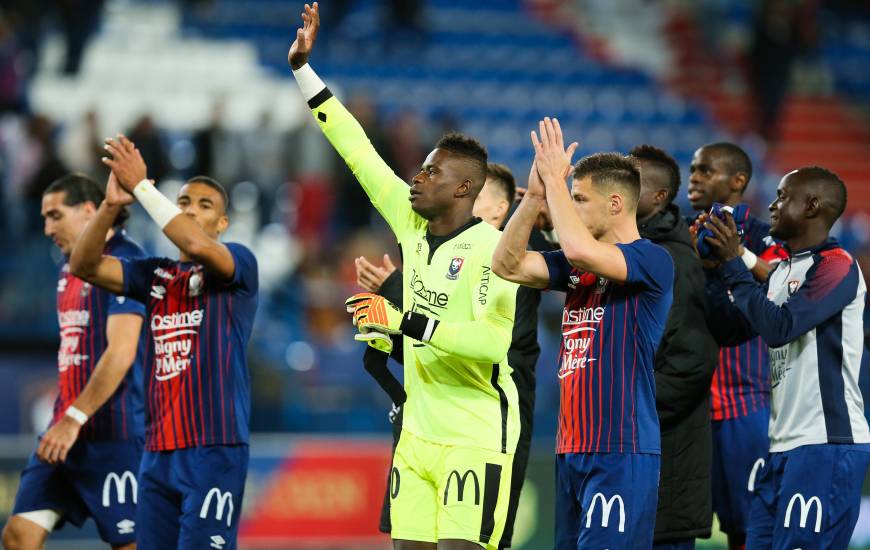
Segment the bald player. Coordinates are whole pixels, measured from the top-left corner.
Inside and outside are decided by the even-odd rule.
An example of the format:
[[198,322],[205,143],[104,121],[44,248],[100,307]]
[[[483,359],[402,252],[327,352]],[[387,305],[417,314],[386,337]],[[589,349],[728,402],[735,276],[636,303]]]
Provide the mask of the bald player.
[[846,208],[846,187],[836,174],[820,167],[805,167],[785,175],[777,190],[777,197],[770,206],[772,224],[770,235],[785,242],[790,257],[776,266],[765,284],[758,284],[740,258],[739,240],[733,219],[712,218],[705,223],[715,234],[708,240],[721,263],[719,271],[732,299],[722,298],[715,308],[721,324],[728,328],[727,339],[735,344],[759,334],[770,347],[771,392],[770,453],[763,458],[750,481],[755,487],[747,533],[747,548],[783,549],[804,548],[846,549],[858,518],[863,481],[870,461],[870,435],[858,382],[863,350],[863,313],[867,289],[857,261],[830,236],[830,229]]

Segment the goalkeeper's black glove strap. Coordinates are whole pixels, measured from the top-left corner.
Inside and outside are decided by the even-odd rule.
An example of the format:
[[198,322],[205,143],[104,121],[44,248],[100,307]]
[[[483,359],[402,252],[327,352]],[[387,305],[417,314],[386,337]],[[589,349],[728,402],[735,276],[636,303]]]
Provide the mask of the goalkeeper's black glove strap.
[[429,342],[433,334],[439,323],[438,320],[429,318],[419,313],[409,311],[404,314],[400,327],[402,333],[414,339],[424,342]]

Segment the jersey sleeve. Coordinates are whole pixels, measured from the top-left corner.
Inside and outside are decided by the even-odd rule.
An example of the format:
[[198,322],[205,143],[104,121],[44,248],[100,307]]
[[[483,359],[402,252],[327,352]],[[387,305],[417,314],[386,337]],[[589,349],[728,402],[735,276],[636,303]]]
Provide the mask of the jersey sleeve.
[[780,306],[769,300],[761,287],[754,283],[751,275],[742,262],[741,258],[734,258],[723,266],[723,273],[734,298],[734,302],[751,325],[771,347],[779,347],[796,339],[840,312],[857,296],[859,277],[857,265],[848,253],[840,249],[833,249],[821,253],[821,257],[807,272],[805,281],[787,301]]
[[228,283],[232,288],[237,289],[247,294],[255,294],[258,290],[258,266],[257,261],[250,249],[238,243],[227,243],[226,245],[234,259],[235,268],[232,280]]
[[477,361],[484,361],[490,363],[499,363],[505,358],[510,345],[515,314],[517,285],[501,278],[494,274],[489,265],[484,265],[473,299],[473,309],[474,320],[466,322],[446,322],[434,333],[430,343],[435,347],[458,356]]
[[376,151],[360,125],[338,99],[333,96],[327,88],[308,102],[317,123],[327,138],[351,170],[369,197],[372,203],[387,222],[400,241],[407,232],[423,220],[412,209],[409,202],[410,188],[402,179],[397,176]]
[[[141,301],[122,295],[111,295],[107,309],[108,315],[121,314],[136,314],[145,317],[145,306]],[[116,249],[112,252],[120,259],[127,258],[133,258],[140,259],[144,258],[144,253],[140,248],[131,246]]]
[[616,245],[622,252],[626,261],[627,271],[626,282],[641,285],[659,295],[665,294],[672,289],[674,277],[674,266],[672,257],[664,248],[647,241],[638,241],[629,244],[617,243]]
[[148,301],[154,270],[158,267],[161,260],[157,258],[118,258],[121,262],[123,273],[123,296],[131,298],[144,304]]
[[541,253],[546,263],[549,273],[549,282],[547,286],[547,290],[554,290],[566,292],[568,291],[569,278],[572,267],[565,256],[563,250],[556,250],[554,251],[546,251]]

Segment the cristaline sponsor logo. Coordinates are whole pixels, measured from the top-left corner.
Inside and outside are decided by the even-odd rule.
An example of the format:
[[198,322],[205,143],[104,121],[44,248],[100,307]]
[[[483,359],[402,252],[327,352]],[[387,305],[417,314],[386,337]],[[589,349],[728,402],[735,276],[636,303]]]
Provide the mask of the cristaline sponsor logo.
[[156,315],[151,318],[151,328],[153,331],[166,330],[189,327],[198,327],[203,321],[204,311],[201,309],[184,312],[177,312],[165,315]]
[[564,309],[562,323],[563,345],[563,354],[562,361],[558,375],[560,379],[565,378],[577,370],[585,368],[597,359],[587,356],[594,335],[605,314],[605,308],[601,306],[575,309]]
[[192,363],[192,352],[194,348],[193,337],[198,334],[198,330],[203,321],[204,313],[202,309],[185,312],[177,312],[165,315],[154,315],[151,320],[151,327],[153,334],[155,361],[155,380],[164,381],[176,377],[186,370]]

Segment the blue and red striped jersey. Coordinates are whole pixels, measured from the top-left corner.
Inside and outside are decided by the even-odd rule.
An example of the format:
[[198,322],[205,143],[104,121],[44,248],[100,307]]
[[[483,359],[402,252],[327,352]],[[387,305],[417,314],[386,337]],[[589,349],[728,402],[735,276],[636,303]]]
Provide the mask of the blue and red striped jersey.
[[644,239],[627,244],[617,244],[624,255],[628,270],[627,282],[618,283],[572,267],[562,251],[543,252],[550,274],[549,289],[567,292],[563,313],[559,371],[560,399],[556,453],[660,453],[660,432],[655,400],[654,359],[671,305],[674,271],[672,258],[665,249]]
[[249,438],[250,385],[246,354],[258,303],[258,272],[256,259],[249,249],[240,244],[228,243],[227,247],[234,258],[235,272],[231,281],[222,281],[198,264],[181,262],[165,258],[154,258],[122,260],[124,276],[124,294],[145,302],[147,311],[145,373],[146,449],[150,451],[174,450],[196,446],[246,444]]
[[[57,311],[61,341],[58,353],[58,395],[54,404],[52,424],[60,420],[85,387],[108,343],[106,331],[109,316],[116,314],[135,314],[144,316],[145,309],[142,303],[122,296],[117,296],[87,283],[71,274],[68,263],[64,263],[59,273],[57,289]],[[143,437],[142,363],[145,345],[141,337],[135,361],[114,393],[104,405],[96,411],[80,431],[80,439],[90,441],[128,440]],[[123,258],[139,258],[145,256],[145,252],[122,231],[118,231],[107,241],[104,253]]]
[[[737,346],[720,348],[718,364],[714,374],[711,386],[711,407],[713,420],[722,420],[742,417],[769,406],[770,394],[768,347],[759,336]],[[781,244],[768,235],[771,226],[750,215],[744,226],[743,244],[761,259],[773,264],[787,258],[788,254]]]

